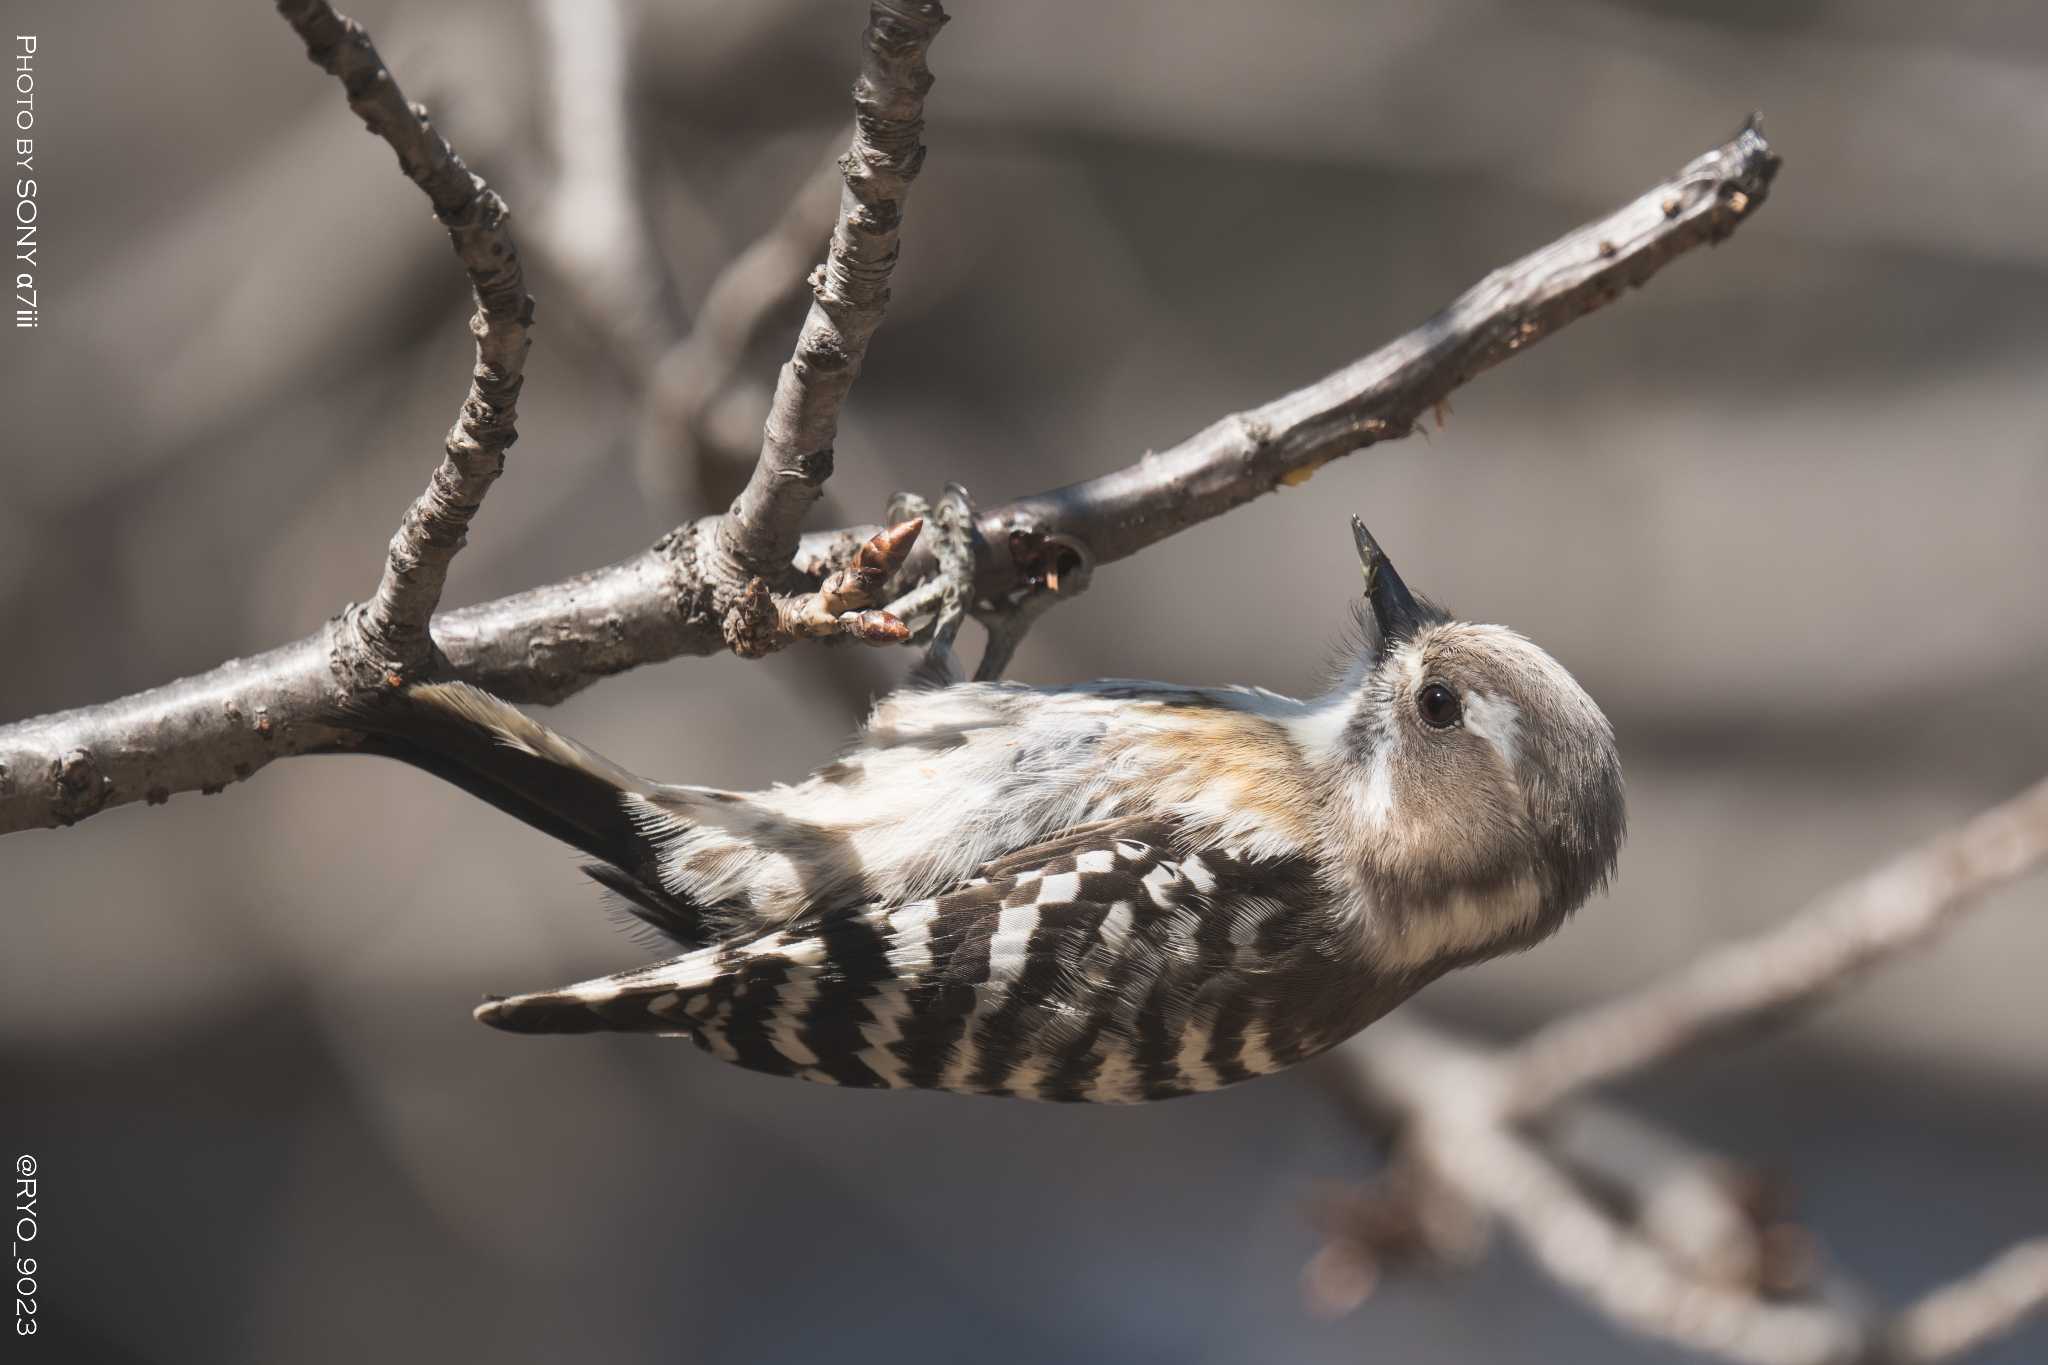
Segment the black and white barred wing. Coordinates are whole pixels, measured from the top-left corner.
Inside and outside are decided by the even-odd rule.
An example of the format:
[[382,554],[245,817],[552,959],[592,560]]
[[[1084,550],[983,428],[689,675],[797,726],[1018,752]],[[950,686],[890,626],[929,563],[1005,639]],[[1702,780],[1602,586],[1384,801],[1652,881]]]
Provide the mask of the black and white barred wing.
[[1096,823],[990,863],[974,878],[942,895],[904,905],[855,907],[561,990],[491,1001],[477,1011],[483,1022],[519,1032],[637,1031],[689,1036],[713,1054],[750,1069],[846,1086],[927,1088],[1061,1100],[1137,1101],[1212,1089],[1289,1064],[1319,1045],[1289,1008],[1289,990],[1315,954],[1299,928],[1319,893],[1306,860],[1253,861],[1218,850],[1193,850],[1171,821],[1131,820]]

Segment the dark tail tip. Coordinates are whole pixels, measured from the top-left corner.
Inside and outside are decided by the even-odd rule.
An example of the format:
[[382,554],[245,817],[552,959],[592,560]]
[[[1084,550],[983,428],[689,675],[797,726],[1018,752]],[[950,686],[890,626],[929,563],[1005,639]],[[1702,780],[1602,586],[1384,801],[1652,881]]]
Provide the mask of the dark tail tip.
[[576,1034],[611,1030],[612,1026],[583,1000],[556,995],[528,995],[516,997],[488,996],[472,1013],[477,1021],[507,1032],[523,1034]]

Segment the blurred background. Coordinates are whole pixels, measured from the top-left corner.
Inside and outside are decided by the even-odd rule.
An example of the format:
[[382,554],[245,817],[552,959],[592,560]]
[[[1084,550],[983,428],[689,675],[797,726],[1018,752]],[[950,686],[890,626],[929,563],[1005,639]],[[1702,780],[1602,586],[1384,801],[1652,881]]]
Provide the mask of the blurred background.
[[[1816,893],[2048,772],[2048,230],[2048,7],[1990,0],[1181,3],[954,3],[890,310],[847,411],[822,525],[877,519],[888,493],[961,479],[986,503],[1112,468],[1334,368],[1412,326],[1489,270],[1647,189],[1761,109],[1786,164],[1766,208],[1735,237],[1460,391],[1446,426],[1367,453],[1118,566],[1037,627],[1011,674],[1038,683],[1122,674],[1312,690],[1357,584],[1344,514],[1361,511],[1420,589],[1543,641],[1615,718],[1631,785],[1632,836],[1616,886],[1555,943],[1437,984],[1411,1010],[1502,1037],[1784,918]],[[1128,1112],[821,1090],[721,1068],[681,1042],[495,1035],[468,1018],[479,993],[558,984],[636,961],[561,847],[419,773],[372,758],[280,762],[244,785],[0,842],[0,1111],[8,1144],[41,1160],[47,1358],[133,1362],[406,1359],[1615,1362],[1686,1358],[1613,1333],[1502,1249],[1473,1274],[1396,1281],[1338,1321],[1303,1307],[1317,1192],[1370,1174],[1376,1154],[1308,1075]],[[385,540],[436,460],[471,365],[465,283],[424,202],[267,5],[8,0],[10,32],[37,32],[44,325],[0,340],[0,720],[111,698],[304,633],[373,585]],[[801,306],[778,285],[707,393],[647,391],[729,261],[780,223],[804,272],[823,250],[815,175],[842,146],[864,5],[782,1],[545,6],[367,1],[355,6],[403,85],[514,207],[539,311],[515,451],[449,584],[456,606],[623,557],[731,495]],[[2048,923],[2037,878],[1791,1030],[1706,1054],[1629,1087],[1632,1105],[1777,1178],[1834,1263],[1899,1301],[2048,1226]],[[821,763],[910,657],[804,647],[762,661],[687,659],[597,685],[549,719],[646,773],[754,787]],[[1981,1358],[2048,1359],[2043,1324]]]

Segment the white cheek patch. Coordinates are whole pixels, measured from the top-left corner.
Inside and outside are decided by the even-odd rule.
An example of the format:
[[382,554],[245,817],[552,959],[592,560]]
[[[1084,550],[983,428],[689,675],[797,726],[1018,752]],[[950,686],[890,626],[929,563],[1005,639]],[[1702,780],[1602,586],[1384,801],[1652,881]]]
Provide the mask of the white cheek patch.
[[1483,692],[1471,691],[1462,699],[1464,723],[1468,731],[1490,742],[1502,758],[1510,774],[1516,770],[1521,724],[1521,711],[1513,703]]
[[1539,913],[1542,891],[1534,880],[1523,879],[1491,895],[1457,894],[1439,905],[1410,909],[1398,929],[1388,928],[1377,934],[1371,948],[1378,960],[1390,966],[1404,968],[1419,967],[1449,956],[1485,947],[1525,927]]
[[1357,695],[1339,693],[1310,705],[1298,714],[1284,719],[1282,723],[1289,736],[1311,764],[1319,763],[1341,756],[1342,738],[1356,710]]
[[1351,818],[1359,830],[1376,833],[1391,828],[1396,820],[1397,804],[1394,785],[1392,756],[1387,747],[1383,745],[1373,752],[1363,776],[1353,778],[1345,784],[1344,791],[1351,808]]
[[1366,781],[1361,792],[1361,815],[1376,826],[1384,827],[1393,824],[1397,806],[1394,787],[1392,755],[1384,745],[1374,755],[1369,767]]

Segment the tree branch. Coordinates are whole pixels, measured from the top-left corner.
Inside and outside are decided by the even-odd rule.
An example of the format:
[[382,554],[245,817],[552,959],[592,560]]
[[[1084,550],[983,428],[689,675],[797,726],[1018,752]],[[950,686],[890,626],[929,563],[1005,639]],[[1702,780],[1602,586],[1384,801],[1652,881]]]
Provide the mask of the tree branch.
[[1415,1139],[1432,1175],[1502,1220],[1535,1263],[1554,1281],[1608,1317],[1635,1330],[1743,1365],[1834,1365],[1857,1354],[1858,1326],[1830,1307],[1806,1304],[1776,1304],[1749,1293],[1682,1274],[1650,1242],[1622,1227],[1525,1141],[1504,1127],[1477,1125],[1418,1130]]
[[[1027,528],[1064,534],[1089,546],[1097,563],[1113,562],[1282,486],[1297,486],[1332,459],[1411,432],[1417,420],[1472,378],[1647,280],[1677,255],[1728,236],[1763,202],[1780,163],[1753,116],[1730,142],[1705,154],[1626,206],[1489,275],[1424,324],[1350,366],[1259,408],[1226,416],[1189,439],[1124,469],[1020,500],[985,514],[983,531],[990,544],[1002,543],[1008,530]],[[1008,587],[1001,565],[991,565],[980,587],[985,595]]]
[[[1547,1145],[1556,1136],[1517,1132],[1499,1103],[1508,1079],[1504,1058],[1397,1018],[1380,1022],[1332,1058],[1375,1132],[1393,1131],[1395,1148],[1373,1215],[1373,1229],[1407,1240],[1407,1246],[1355,1248],[1367,1260],[1354,1282],[1370,1286],[1380,1250],[1457,1262],[1473,1260],[1495,1220],[1508,1229],[1542,1273],[1603,1316],[1629,1329],[1740,1365],[1932,1365],[1957,1359],[2015,1328],[2048,1304],[2048,1239],[2021,1242],[1976,1271],[1889,1315],[1842,1296],[1775,1301],[1761,1292],[1772,1287],[1711,1274],[1647,1226],[1628,1227],[1579,1183]],[[1606,1168],[1628,1174],[1610,1151],[1597,1157]]]
[[933,80],[924,54],[948,18],[937,0],[873,0],[863,37],[864,63],[853,90],[857,127],[841,168],[846,183],[827,260],[811,277],[814,303],[803,325],[792,358],[780,373],[753,476],[725,519],[718,544],[739,577],[782,580],[798,541],[801,523],[831,472],[839,409],[861,367],[869,341],[882,320],[897,255],[904,200],[924,161],[922,105]]
[[119,700],[30,719],[0,728],[0,832],[73,824],[104,809],[140,800],[159,805],[176,792],[197,790],[212,794],[284,755],[304,753],[332,739],[334,733],[321,720],[328,702],[341,698],[338,623],[332,622],[314,636]]
[[1397,1126],[1395,1166],[1402,1195],[1430,1212],[1417,1226],[1449,1230],[1463,1244],[1451,1250],[1467,1261],[1493,1219],[1506,1225],[1544,1274],[1605,1316],[1638,1331],[1748,1365],[1838,1365],[1853,1353],[1859,1331],[1829,1308],[1765,1303],[1746,1288],[1687,1275],[1655,1244],[1599,1206],[1528,1138],[1502,1123],[1495,1100],[1501,1077],[1494,1057],[1398,1019],[1382,1021],[1337,1054],[1364,1101]]
[[[1684,1273],[1728,1289],[1785,1291],[1811,1283],[1811,1237],[1775,1206],[1760,1175],[1615,1106],[1581,1099],[1566,1102],[1524,1135],[1559,1170],[1570,1175]],[[1392,1146],[1412,1122],[1424,1064],[1434,1079],[1429,1102],[1483,1114],[1502,1083],[1497,1052],[1404,1014],[1338,1049],[1316,1071],[1374,1140]],[[1470,1250],[1470,1211],[1460,1211],[1432,1232],[1413,1206],[1425,1192],[1396,1179],[1394,1190],[1368,1190],[1333,1202],[1331,1241],[1347,1244],[1347,1262],[1369,1261],[1369,1279],[1377,1279],[1380,1263],[1423,1255],[1456,1261]]]
[[[1609,300],[1687,250],[1726,235],[1755,212],[1778,160],[1754,124],[1621,210],[1496,273],[1415,331],[1320,382],[1249,414],[1230,416],[1181,444],[1120,471],[983,512],[978,598],[997,603],[1041,586],[1045,557],[1015,547],[1074,546],[1085,564],[1118,558],[1302,477],[1339,454],[1409,432],[1417,416],[1475,374]],[[350,689],[384,683],[344,664],[353,648],[346,619],[294,644],[124,699],[0,727],[0,833],[69,823],[114,806],[189,790],[217,790],[277,757],[346,742],[332,724]],[[514,701],[554,703],[601,678],[641,665],[727,649],[725,621],[747,586],[716,547],[726,519],[710,516],[679,528],[637,555],[575,577],[433,618],[433,676],[472,682]],[[804,537],[794,571],[810,587],[844,565],[881,527],[867,525]],[[929,546],[917,545],[903,573],[905,587],[932,577],[937,566]],[[273,737],[256,744],[242,731],[261,704]]]
[[423,672],[430,661],[429,621],[440,599],[449,564],[465,541],[466,531],[516,437],[514,424],[533,311],[503,202],[433,128],[423,106],[408,103],[360,24],[338,15],[325,0],[278,0],[278,10],[304,41],[309,58],[343,83],[351,109],[396,151],[402,171],[426,193],[474,288],[476,360],[468,396],[446,438],[444,459],[391,540],[384,570],[372,601],[344,613],[342,665],[365,684],[388,674],[404,678]]

